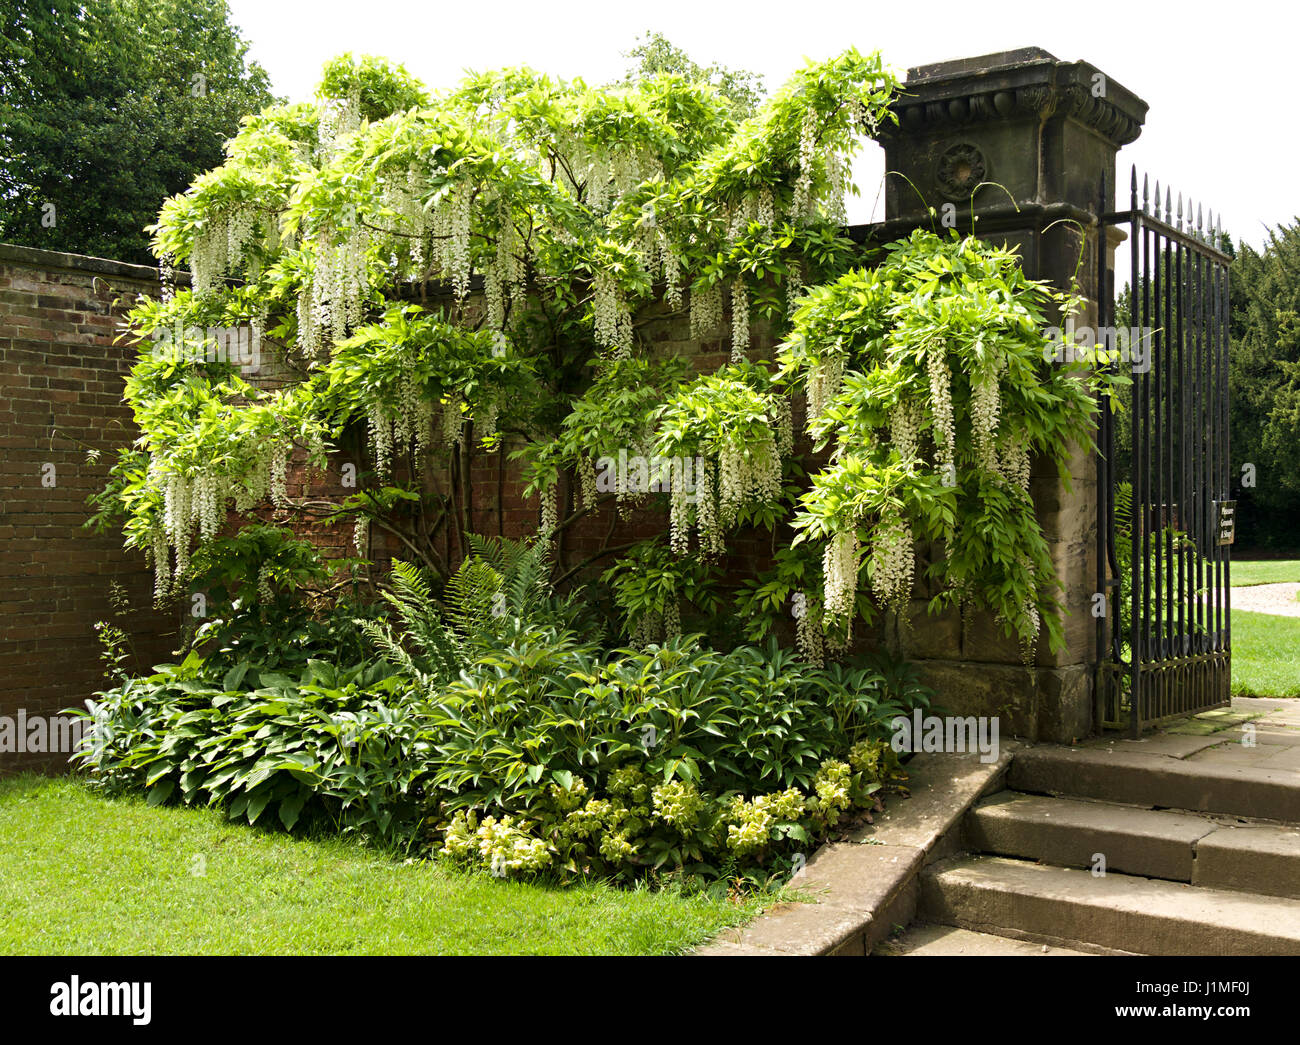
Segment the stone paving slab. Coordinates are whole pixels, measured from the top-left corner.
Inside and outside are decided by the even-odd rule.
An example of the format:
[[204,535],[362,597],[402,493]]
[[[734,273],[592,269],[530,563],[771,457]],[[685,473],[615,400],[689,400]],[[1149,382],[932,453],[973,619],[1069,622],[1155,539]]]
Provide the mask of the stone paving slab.
[[878,945],[874,953],[883,956],[1095,956],[1096,952],[1085,951],[976,932],[951,926],[915,924],[898,938],[885,941]]
[[1300,772],[1247,764],[1177,759],[1156,754],[1144,754],[1132,747],[1089,748],[1042,745],[1022,751],[1013,762],[1008,775],[1008,787],[1035,794],[1063,794],[1149,808],[1153,807],[1219,813],[1279,821],[1300,821]]
[[1035,860],[1060,866],[1090,868],[1097,853],[1104,854],[1107,871],[1192,882],[1197,841],[1217,830],[1215,822],[1203,816],[1076,800],[1019,794],[1008,790],[975,807],[965,823],[969,850]]
[[1221,827],[1198,842],[1192,882],[1196,885],[1237,890],[1264,895],[1300,898],[1300,827],[1250,825]]
[[1087,872],[982,855],[930,865],[922,875],[921,915],[928,920],[1001,935],[1008,931],[1033,934],[1156,955],[1300,955],[1300,901],[1116,874],[1099,877]]

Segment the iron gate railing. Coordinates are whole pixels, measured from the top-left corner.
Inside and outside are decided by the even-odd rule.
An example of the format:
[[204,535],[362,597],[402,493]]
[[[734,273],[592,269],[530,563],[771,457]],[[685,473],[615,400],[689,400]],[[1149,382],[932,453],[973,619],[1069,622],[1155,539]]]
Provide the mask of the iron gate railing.
[[[1133,169],[1129,210],[1111,212],[1103,183],[1098,334],[1127,319],[1125,336],[1116,336],[1122,358],[1133,376],[1117,418],[1104,402],[1098,445],[1098,581],[1108,611],[1098,619],[1098,722],[1139,735],[1145,726],[1225,705],[1230,701],[1230,552],[1236,507],[1229,494],[1228,375],[1228,255],[1219,249],[1219,232],[1212,214],[1208,223],[1167,189],[1162,207],[1157,181],[1153,209],[1145,177],[1139,202],[1137,171]],[[1131,265],[1127,301],[1117,301],[1104,250],[1105,227],[1127,224]]]

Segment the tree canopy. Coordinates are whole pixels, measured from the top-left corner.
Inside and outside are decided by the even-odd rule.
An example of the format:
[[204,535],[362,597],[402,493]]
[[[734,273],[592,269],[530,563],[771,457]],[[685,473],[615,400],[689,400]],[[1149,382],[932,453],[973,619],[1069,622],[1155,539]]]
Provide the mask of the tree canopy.
[[[1294,520],[1300,515],[1300,470],[1296,466],[1296,451],[1300,444],[1300,226],[1299,222],[1272,230],[1262,253],[1244,243],[1239,246],[1230,273],[1232,308],[1232,350],[1230,364],[1230,417],[1234,489],[1241,487],[1240,542],[1293,549],[1300,545]],[[1253,477],[1242,472],[1246,464],[1254,465]],[[1246,478],[1253,479],[1254,486],[1243,485]]]
[[146,227],[154,221],[163,199],[185,188],[195,175],[221,163],[224,142],[238,132],[240,118],[273,102],[266,72],[246,58],[248,47],[231,24],[225,0],[102,0],[86,4],[68,0],[8,0],[0,14],[0,241],[151,264]]

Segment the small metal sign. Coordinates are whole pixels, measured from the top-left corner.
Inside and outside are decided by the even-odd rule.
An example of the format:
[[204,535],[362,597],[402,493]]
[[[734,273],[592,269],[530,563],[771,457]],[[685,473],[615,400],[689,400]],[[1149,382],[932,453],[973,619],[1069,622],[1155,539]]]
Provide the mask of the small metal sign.
[[1235,540],[1235,500],[1215,501],[1217,508],[1218,545],[1232,545]]

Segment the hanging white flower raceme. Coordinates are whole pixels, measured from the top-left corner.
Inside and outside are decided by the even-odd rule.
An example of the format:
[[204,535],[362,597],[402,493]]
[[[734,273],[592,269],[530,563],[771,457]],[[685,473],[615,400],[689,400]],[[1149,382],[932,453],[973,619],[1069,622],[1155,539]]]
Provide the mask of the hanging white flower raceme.
[[443,275],[450,280],[456,298],[462,302],[468,295],[472,270],[470,244],[472,220],[472,186],[463,183],[456,186],[445,205],[441,223],[445,231],[441,256]]
[[716,478],[712,464],[706,459],[701,461],[697,484],[697,526],[700,537],[701,550],[706,557],[713,557],[721,554],[725,549],[722,526],[718,517],[717,504],[718,495]]
[[666,237],[660,231],[660,252],[662,259],[665,288],[665,303],[674,311],[679,311],[683,308],[684,296],[681,267],[681,260]]
[[281,439],[276,441],[272,449],[269,468],[270,476],[269,486],[272,502],[277,507],[283,507],[288,505],[287,486],[287,474],[289,461],[293,443],[286,439]]
[[817,360],[810,369],[807,380],[808,413],[806,425],[810,427],[813,421],[822,415],[830,403],[840,391],[845,364],[845,356],[837,351],[828,354]]
[[998,368],[994,365],[988,364],[979,368],[973,377],[971,401],[971,420],[972,434],[977,460],[981,468],[993,474],[1001,474],[1002,464],[999,458],[996,440],[1000,417],[1000,392]]
[[891,442],[905,464],[917,461],[919,457],[920,435],[919,428],[921,419],[916,404],[903,397],[890,412],[890,434]]
[[828,219],[842,225],[847,225],[846,201],[848,182],[848,162],[839,150],[831,149],[826,152],[824,162],[825,167],[826,185],[822,199],[822,204]]
[[827,541],[823,554],[824,613],[829,622],[851,622],[855,606],[859,560],[859,541],[856,529],[852,527],[832,534]]
[[788,456],[793,452],[794,438],[792,404],[788,398],[781,396],[776,399],[776,415],[774,420],[776,449],[779,456],[783,458]]
[[793,612],[796,622],[796,644],[803,660],[816,667],[820,667],[824,664],[825,644],[825,637],[821,627],[820,615],[809,603],[805,592],[795,592],[793,600]]
[[672,551],[679,555],[686,555],[689,550],[690,522],[690,495],[682,488],[680,483],[675,483],[671,491],[669,521],[669,541]]
[[777,450],[775,433],[768,427],[761,434],[746,441],[729,440],[718,448],[719,521],[724,528],[733,525],[742,506],[754,502],[769,502],[780,496],[781,460]]
[[558,525],[558,485],[553,483],[541,492],[541,516],[538,534],[543,540],[549,540],[554,534]]
[[364,556],[366,554],[370,523],[369,517],[362,515],[358,515],[354,523],[353,538],[353,543],[358,555]]
[[160,603],[166,598],[169,590],[171,576],[170,569],[170,551],[165,531],[160,527],[155,527],[152,533],[151,546],[151,556],[153,561],[154,577],[154,601]]
[[596,506],[599,494],[597,482],[597,474],[595,462],[591,457],[583,459],[577,467],[580,489],[581,502],[584,509],[592,509]]
[[476,438],[481,440],[490,438],[497,433],[500,403],[494,395],[480,406],[475,415],[475,426]]
[[631,354],[633,343],[633,332],[631,312],[615,280],[607,273],[601,272],[596,275],[593,286],[595,322],[594,331],[595,340],[601,346],[614,351],[616,358],[628,358]]
[[462,444],[464,436],[464,414],[463,410],[464,402],[462,396],[454,395],[444,403],[441,416],[442,426],[441,436],[444,448],[449,450]]
[[319,152],[326,160],[336,152],[345,137],[359,129],[361,120],[360,93],[358,89],[345,98],[335,98],[325,99],[322,105],[318,129]]
[[664,636],[666,641],[680,636],[681,631],[680,612],[680,605],[677,597],[668,597],[666,601],[662,619]]
[[800,133],[798,163],[799,172],[795,184],[791,208],[791,217],[796,221],[807,216],[812,205],[811,192],[813,167],[816,153],[816,113],[810,109],[804,117]]
[[786,282],[787,308],[788,312],[793,313],[797,307],[800,299],[803,295],[805,287],[803,265],[801,261],[795,261],[791,265]]
[[738,276],[733,282],[731,290],[732,310],[732,344],[731,359],[733,363],[744,362],[750,345],[751,337],[749,313],[749,300],[748,289],[743,277]]
[[1017,439],[1015,433],[1009,433],[1001,455],[1004,462],[1004,474],[1007,479],[1022,489],[1027,491],[1030,487],[1031,455],[1028,443]]
[[933,347],[928,350],[926,359],[931,399],[931,412],[934,424],[936,451],[936,467],[943,475],[951,474],[955,467],[956,449],[956,437],[950,375],[944,351]]
[[393,423],[383,403],[373,400],[368,405],[367,416],[369,440],[375,454],[376,468],[381,477],[389,474],[395,446]]
[[692,290],[690,300],[690,321],[691,335],[694,339],[712,336],[722,324],[724,312],[722,290],[721,284],[714,284],[702,290]]
[[632,629],[631,642],[634,647],[642,649],[658,641],[662,635],[662,618],[660,614],[650,611],[638,616]]
[[877,600],[883,604],[897,608],[909,599],[912,588],[915,560],[913,539],[909,523],[901,513],[881,521],[872,534],[872,584]]
[[259,217],[257,209],[250,204],[229,203],[213,207],[205,216],[203,225],[191,244],[190,265],[192,290],[198,295],[206,294],[217,286],[227,275],[231,274],[242,259],[246,247],[253,241]]

